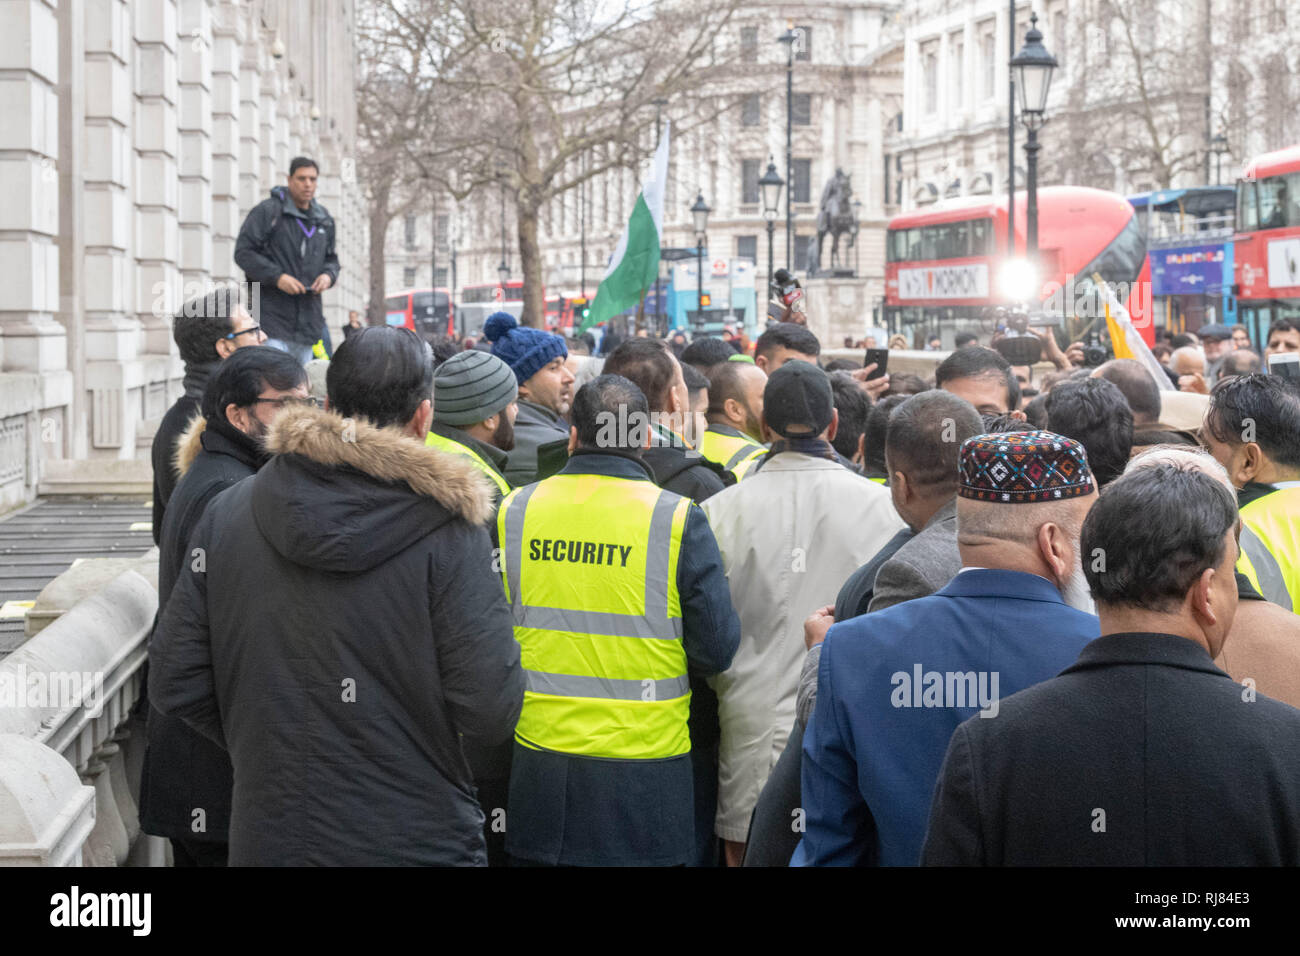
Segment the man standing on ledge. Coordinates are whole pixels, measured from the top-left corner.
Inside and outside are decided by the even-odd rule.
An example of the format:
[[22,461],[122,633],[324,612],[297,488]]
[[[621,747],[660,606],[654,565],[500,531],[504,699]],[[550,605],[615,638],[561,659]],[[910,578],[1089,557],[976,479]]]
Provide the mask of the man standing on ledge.
[[323,338],[325,331],[321,294],[335,284],[341,267],[335,252],[335,223],[326,209],[313,199],[319,171],[314,160],[299,156],[291,161],[287,185],[273,188],[269,196],[250,211],[241,228],[234,253],[235,263],[244,271],[247,282],[260,284],[260,315],[256,316],[269,338],[266,344],[294,355],[303,366],[312,358],[312,345]]

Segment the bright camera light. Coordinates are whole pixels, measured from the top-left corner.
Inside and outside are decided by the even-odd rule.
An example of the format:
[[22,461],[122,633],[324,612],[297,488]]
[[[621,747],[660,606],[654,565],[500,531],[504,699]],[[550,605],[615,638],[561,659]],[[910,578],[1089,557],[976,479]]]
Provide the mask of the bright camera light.
[[1003,298],[1009,302],[1018,303],[1037,302],[1039,279],[1035,266],[1028,260],[1021,258],[1012,258],[1004,261],[999,274],[999,289]]

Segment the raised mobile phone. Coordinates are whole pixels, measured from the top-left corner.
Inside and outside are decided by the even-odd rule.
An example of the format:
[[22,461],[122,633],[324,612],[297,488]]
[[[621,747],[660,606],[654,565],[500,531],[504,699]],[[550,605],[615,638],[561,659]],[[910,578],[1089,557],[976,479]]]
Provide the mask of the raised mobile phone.
[[1282,353],[1268,356],[1268,373],[1284,378],[1290,383],[1300,385],[1300,353]]
[[887,372],[889,352],[888,348],[867,348],[865,354],[864,367],[875,364],[877,368],[867,375],[867,380],[873,380],[884,376]]

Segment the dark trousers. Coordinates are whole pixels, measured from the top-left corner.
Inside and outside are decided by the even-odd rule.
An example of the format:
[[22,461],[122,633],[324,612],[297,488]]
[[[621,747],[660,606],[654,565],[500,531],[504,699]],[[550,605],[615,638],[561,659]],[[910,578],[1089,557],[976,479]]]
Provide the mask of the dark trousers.
[[173,853],[173,865],[178,868],[185,867],[226,867],[228,862],[229,843],[215,843],[207,841],[185,840],[173,838],[170,841]]

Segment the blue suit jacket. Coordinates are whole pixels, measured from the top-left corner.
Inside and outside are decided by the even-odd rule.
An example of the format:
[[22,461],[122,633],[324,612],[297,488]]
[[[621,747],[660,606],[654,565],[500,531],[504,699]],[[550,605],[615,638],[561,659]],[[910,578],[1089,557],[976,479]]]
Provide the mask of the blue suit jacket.
[[1045,578],[1022,572],[974,569],[961,573],[937,593],[833,625],[827,635],[820,663],[818,700],[803,741],[802,796],[807,828],[792,865],[915,865],[919,862],[932,796],[950,738],[958,724],[984,710],[995,716],[997,700],[1050,678],[1074,663],[1084,645],[1100,635],[1098,618],[1065,605],[1057,589]]

